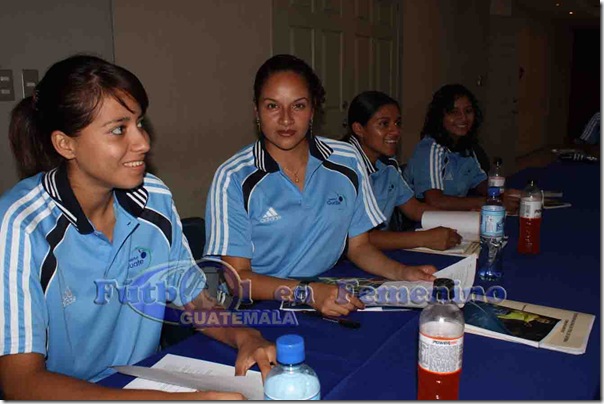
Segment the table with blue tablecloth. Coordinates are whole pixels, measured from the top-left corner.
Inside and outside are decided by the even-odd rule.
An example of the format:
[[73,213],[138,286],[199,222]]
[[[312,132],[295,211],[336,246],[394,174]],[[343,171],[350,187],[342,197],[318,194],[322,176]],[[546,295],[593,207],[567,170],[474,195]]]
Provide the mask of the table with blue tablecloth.
[[[469,334],[465,336],[460,392],[460,399],[600,399],[600,393],[600,171],[599,164],[556,162],[545,168],[527,168],[508,179],[508,186],[521,189],[531,177],[543,190],[563,191],[563,200],[571,203],[573,207],[544,211],[541,232],[541,253],[533,256],[517,254],[518,217],[507,217],[506,234],[510,237],[503,254],[505,277],[496,284],[506,288],[508,299],[588,313],[596,315],[586,351],[583,355],[573,355]],[[307,363],[319,374],[323,399],[369,400],[388,399],[415,399],[417,392],[417,376],[418,310],[390,312],[355,312],[348,317],[361,323],[361,329],[352,329],[315,317],[297,314],[298,326],[261,328],[263,335],[272,340],[285,333],[298,333],[305,338]],[[192,357],[233,365],[237,351],[200,333],[142,361],[140,365],[151,366],[167,353]],[[459,260],[455,257],[398,250],[387,252],[391,257],[407,264],[432,264],[441,269]],[[346,260],[342,260],[324,276],[369,276]],[[116,373],[99,383],[107,386],[122,387],[134,378]],[[253,309],[278,308],[278,302],[256,302]],[[487,288],[495,284],[477,280],[476,284]]]

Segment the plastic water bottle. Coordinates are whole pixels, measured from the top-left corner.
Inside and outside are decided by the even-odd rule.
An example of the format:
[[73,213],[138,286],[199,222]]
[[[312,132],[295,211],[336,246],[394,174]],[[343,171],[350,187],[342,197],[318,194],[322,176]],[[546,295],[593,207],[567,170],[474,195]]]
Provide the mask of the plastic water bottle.
[[505,209],[499,196],[494,196],[498,191],[493,188],[488,190],[489,195],[486,203],[481,210],[480,239],[481,248],[478,260],[478,274],[481,279],[489,281],[495,281],[500,279],[503,275],[502,268],[502,252],[504,240]]
[[527,187],[522,191],[519,212],[520,232],[518,242],[518,252],[522,254],[538,254],[540,251],[540,230],[542,218],[543,197],[543,193],[536,185],[535,180],[529,180]]
[[465,324],[463,314],[457,305],[453,302],[454,296],[454,282],[450,279],[440,278],[435,280],[431,302],[421,311],[419,323],[418,372],[418,400],[453,400],[458,399],[462,363],[464,330]]
[[486,205],[497,206],[503,206],[503,202],[502,197],[500,191],[497,187],[489,187],[487,191],[487,196]]
[[304,363],[305,357],[305,352],[304,341],[301,336],[292,334],[280,336],[276,341],[277,359],[278,364],[272,368],[267,377],[264,384],[264,395],[266,400],[320,400],[320,382],[314,370]]
[[503,195],[505,188],[505,178],[503,175],[502,165],[503,165],[501,158],[495,158],[493,165],[490,170],[488,177],[488,189],[495,188],[499,191],[499,195]]

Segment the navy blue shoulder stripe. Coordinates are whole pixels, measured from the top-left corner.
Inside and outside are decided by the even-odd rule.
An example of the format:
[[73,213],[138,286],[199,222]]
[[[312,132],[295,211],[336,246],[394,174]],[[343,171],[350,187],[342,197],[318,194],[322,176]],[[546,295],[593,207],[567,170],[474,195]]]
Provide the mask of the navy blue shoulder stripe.
[[142,211],[139,217],[144,220],[148,221],[158,227],[162,232],[166,238],[170,247],[172,246],[172,227],[170,222],[167,218],[160,214],[152,210],[146,208],[142,210]]
[[268,173],[268,172],[257,170],[254,173],[247,177],[242,186],[245,210],[249,213],[249,208],[248,204],[251,193],[253,189]]
[[358,195],[359,181],[356,172],[351,169],[347,167],[342,165],[336,164],[328,160],[324,160],[323,165],[327,168],[339,172],[348,177],[353,184]]
[[40,280],[43,292],[45,293],[51,279],[57,268],[57,261],[54,254],[54,250],[64,237],[67,229],[70,223],[68,219],[63,215],[61,215],[55,227],[47,234],[46,239],[50,248],[45,258],[41,268]]

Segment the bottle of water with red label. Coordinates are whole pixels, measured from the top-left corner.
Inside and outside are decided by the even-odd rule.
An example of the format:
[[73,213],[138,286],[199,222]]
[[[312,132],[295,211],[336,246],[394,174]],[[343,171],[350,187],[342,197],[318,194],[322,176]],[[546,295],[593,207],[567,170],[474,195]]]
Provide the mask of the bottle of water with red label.
[[502,254],[504,239],[505,209],[497,190],[489,187],[488,192],[487,202],[481,209],[480,238],[481,247],[477,265],[478,275],[482,280],[493,281],[497,281],[503,276],[502,263]]
[[501,158],[495,158],[493,165],[489,171],[488,180],[488,188],[490,189],[494,188],[498,190],[498,193],[501,197],[504,192],[505,188],[505,178],[503,175],[502,165],[503,165]]
[[462,363],[464,328],[465,324],[463,314],[459,308],[454,302],[454,283],[451,279],[439,278],[434,281],[434,285],[431,302],[421,311],[419,323],[418,370],[418,392],[417,399],[422,400],[458,400]]
[[518,243],[518,252],[522,254],[538,254],[540,251],[540,230],[542,218],[543,197],[543,193],[536,185],[535,180],[530,180],[527,186],[523,191],[521,197],[519,215],[520,229]]

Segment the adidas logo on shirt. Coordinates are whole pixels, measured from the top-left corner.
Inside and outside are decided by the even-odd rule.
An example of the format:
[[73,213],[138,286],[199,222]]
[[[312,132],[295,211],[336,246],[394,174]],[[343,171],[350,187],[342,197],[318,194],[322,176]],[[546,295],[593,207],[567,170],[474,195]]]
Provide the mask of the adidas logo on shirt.
[[260,220],[261,223],[268,223],[276,221],[281,219],[281,217],[276,211],[274,208],[270,207]]

